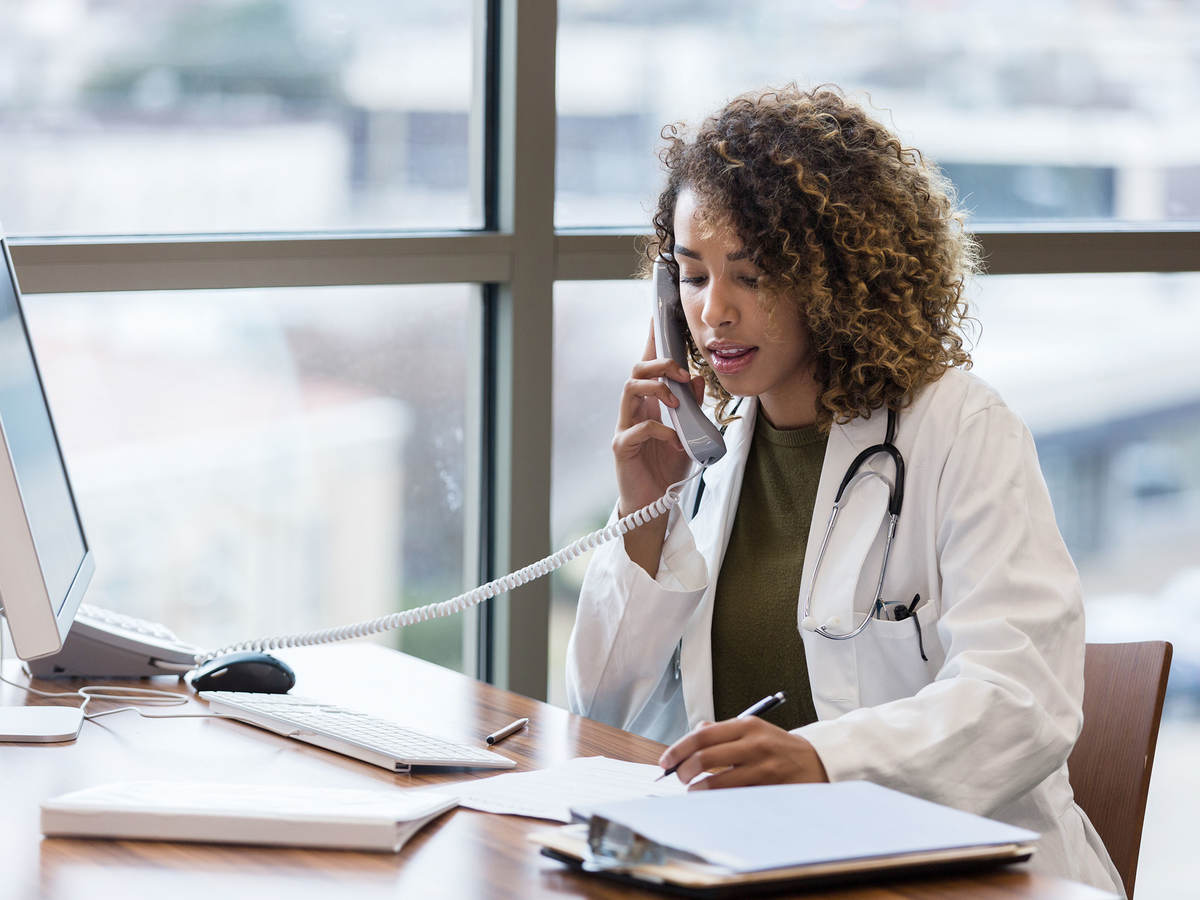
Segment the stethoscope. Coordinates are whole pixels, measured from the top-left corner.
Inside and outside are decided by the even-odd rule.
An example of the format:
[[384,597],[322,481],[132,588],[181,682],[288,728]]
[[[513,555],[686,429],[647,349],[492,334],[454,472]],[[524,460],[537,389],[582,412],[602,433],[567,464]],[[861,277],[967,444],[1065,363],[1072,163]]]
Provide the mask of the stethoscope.
[[[884,441],[860,452],[851,463],[840,484],[820,546],[808,590],[805,595],[800,624],[803,629],[833,640],[848,640],[862,633],[874,619],[882,616],[887,605],[897,605],[897,619],[912,615],[919,598],[915,598],[911,607],[901,604],[885,604],[883,600],[883,586],[903,500],[905,472],[905,462],[894,441],[898,413],[889,408]],[[859,624],[848,631],[839,631],[841,620],[836,614],[818,626],[811,610],[813,595],[829,541],[842,506],[843,498],[853,485],[870,478],[877,478],[889,487],[888,530],[873,603],[870,611]],[[885,453],[892,459],[895,469],[895,482],[875,470],[861,468],[867,461],[879,453]]]
[[[882,600],[883,586],[903,500],[905,473],[904,458],[894,442],[898,416],[895,410],[888,409],[884,442],[869,447],[858,454],[848,468],[836,493],[832,510],[819,549],[808,591],[805,596],[800,623],[802,628],[832,640],[848,640],[862,633],[873,619],[881,616],[886,606],[896,606],[896,619],[915,617],[915,609],[920,597],[915,597],[911,606],[901,603],[887,604]],[[847,492],[856,484],[868,478],[878,478],[889,488],[888,530],[873,603],[870,612],[859,625],[846,632],[837,631],[841,624],[840,617],[834,615],[819,626],[810,611],[813,592],[831,535]],[[876,471],[862,468],[867,461],[879,453],[886,453],[894,461],[895,481]],[[691,519],[698,513],[705,486],[702,471],[694,498]],[[681,640],[671,661],[676,679],[680,678]],[[731,411],[736,414],[742,397]],[[920,656],[925,659],[923,645]],[[727,426],[720,428],[723,435]]]
[[[840,484],[819,550],[810,585],[805,597],[801,619],[801,627],[834,640],[846,640],[854,637],[867,628],[872,618],[880,617],[886,605],[882,598],[883,585],[904,495],[905,471],[904,458],[894,442],[898,417],[896,410],[888,409],[884,441],[860,452],[851,463]],[[847,492],[854,484],[869,478],[877,478],[887,485],[889,492],[888,515],[888,532],[871,613],[859,625],[848,632],[840,633],[835,630],[840,626],[840,618],[835,615],[819,626],[811,613],[813,591],[829,540]],[[895,482],[877,471],[861,468],[867,461],[880,452],[887,454],[893,461],[896,473]],[[697,515],[704,492],[705,482],[701,473],[693,503],[691,519]],[[736,414],[743,398],[739,398],[731,413]],[[896,603],[911,616],[913,609]],[[728,426],[723,426],[721,430],[723,435]],[[897,618],[905,615],[898,610]]]

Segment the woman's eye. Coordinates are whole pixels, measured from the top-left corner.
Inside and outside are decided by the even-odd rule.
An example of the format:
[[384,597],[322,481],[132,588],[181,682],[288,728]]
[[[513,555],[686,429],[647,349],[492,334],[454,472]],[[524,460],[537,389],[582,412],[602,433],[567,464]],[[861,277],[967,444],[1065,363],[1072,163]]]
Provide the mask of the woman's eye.
[[681,285],[683,284],[695,286],[701,284],[705,281],[705,276],[685,276],[681,274],[679,280]]
[[751,287],[757,288],[759,283],[759,276],[755,275],[756,276],[742,276],[741,281]]

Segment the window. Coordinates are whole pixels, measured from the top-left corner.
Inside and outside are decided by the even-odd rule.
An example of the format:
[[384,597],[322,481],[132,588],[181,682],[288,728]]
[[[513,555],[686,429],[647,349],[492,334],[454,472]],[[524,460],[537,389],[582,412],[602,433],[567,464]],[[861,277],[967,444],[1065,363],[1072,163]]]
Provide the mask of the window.
[[659,185],[653,160],[662,126],[681,120],[693,124],[734,95],[766,85],[836,83],[945,168],[976,222],[1057,219],[1192,220],[1200,215],[1200,153],[1189,126],[1199,93],[1194,57],[1195,13],[1168,3],[1113,4],[1024,2],[1002,6],[910,0],[843,0],[829,4],[689,2],[648,5],[616,0],[563,0],[559,5],[559,154],[556,221],[561,227],[645,224]]
[[[212,648],[250,638],[330,627],[448,598],[475,584],[464,525],[472,498],[466,470],[467,447],[480,436],[466,418],[472,367],[466,364],[467,321],[478,313],[478,291],[468,285],[369,287],[34,296],[26,301],[30,328],[98,569],[88,600],[169,625],[188,641]],[[426,623],[383,637],[387,642],[452,667],[463,666],[463,620],[458,617]],[[429,354],[411,343],[413,332],[439,351]]]
[[1177,824],[1184,814],[1179,786],[1195,783],[1191,773],[1197,738],[1196,714],[1200,700],[1200,651],[1192,615],[1200,587],[1196,549],[1200,541],[1200,371],[1195,364],[1194,335],[1200,332],[1200,274],[995,276],[980,279],[972,291],[982,330],[975,356],[977,374],[994,384],[1032,429],[1059,524],[1083,580],[1089,642],[1171,640],[1174,656],[1143,837],[1137,887],[1153,896],[1174,896],[1191,852]]
[[[555,287],[554,326],[554,419],[551,500],[551,535],[555,547],[562,547],[605,524],[616,502],[616,485],[611,447],[622,387],[636,361],[641,358],[649,331],[651,296],[648,282],[627,279],[623,281],[558,283]],[[565,706],[564,670],[567,642],[573,624],[578,593],[591,553],[553,574],[548,700]]]
[[481,104],[473,91],[475,72],[473,0],[320,3],[283,0],[221,0],[215,2],[120,0],[90,4],[49,0],[12,6],[0,35],[0,212],[11,234],[131,234],[346,229],[475,227],[482,225],[480,151],[483,142]]

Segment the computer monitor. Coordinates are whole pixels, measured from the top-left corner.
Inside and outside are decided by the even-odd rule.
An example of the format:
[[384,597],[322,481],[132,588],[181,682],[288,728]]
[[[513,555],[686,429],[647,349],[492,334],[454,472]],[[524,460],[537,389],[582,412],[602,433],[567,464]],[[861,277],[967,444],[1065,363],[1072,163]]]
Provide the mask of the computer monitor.
[[95,567],[79,515],[22,310],[18,283],[7,241],[0,230],[0,244],[5,270],[0,276],[0,602],[17,656],[27,661],[60,651]]

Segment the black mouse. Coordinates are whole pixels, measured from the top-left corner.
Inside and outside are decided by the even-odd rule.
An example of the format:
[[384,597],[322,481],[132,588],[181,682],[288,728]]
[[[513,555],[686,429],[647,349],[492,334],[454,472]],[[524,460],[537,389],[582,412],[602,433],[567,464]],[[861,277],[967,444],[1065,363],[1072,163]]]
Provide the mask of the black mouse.
[[268,693],[286,693],[295,685],[294,671],[283,661],[266,653],[245,651],[230,654],[209,660],[194,670],[191,680],[192,687],[198,691],[222,691]]

